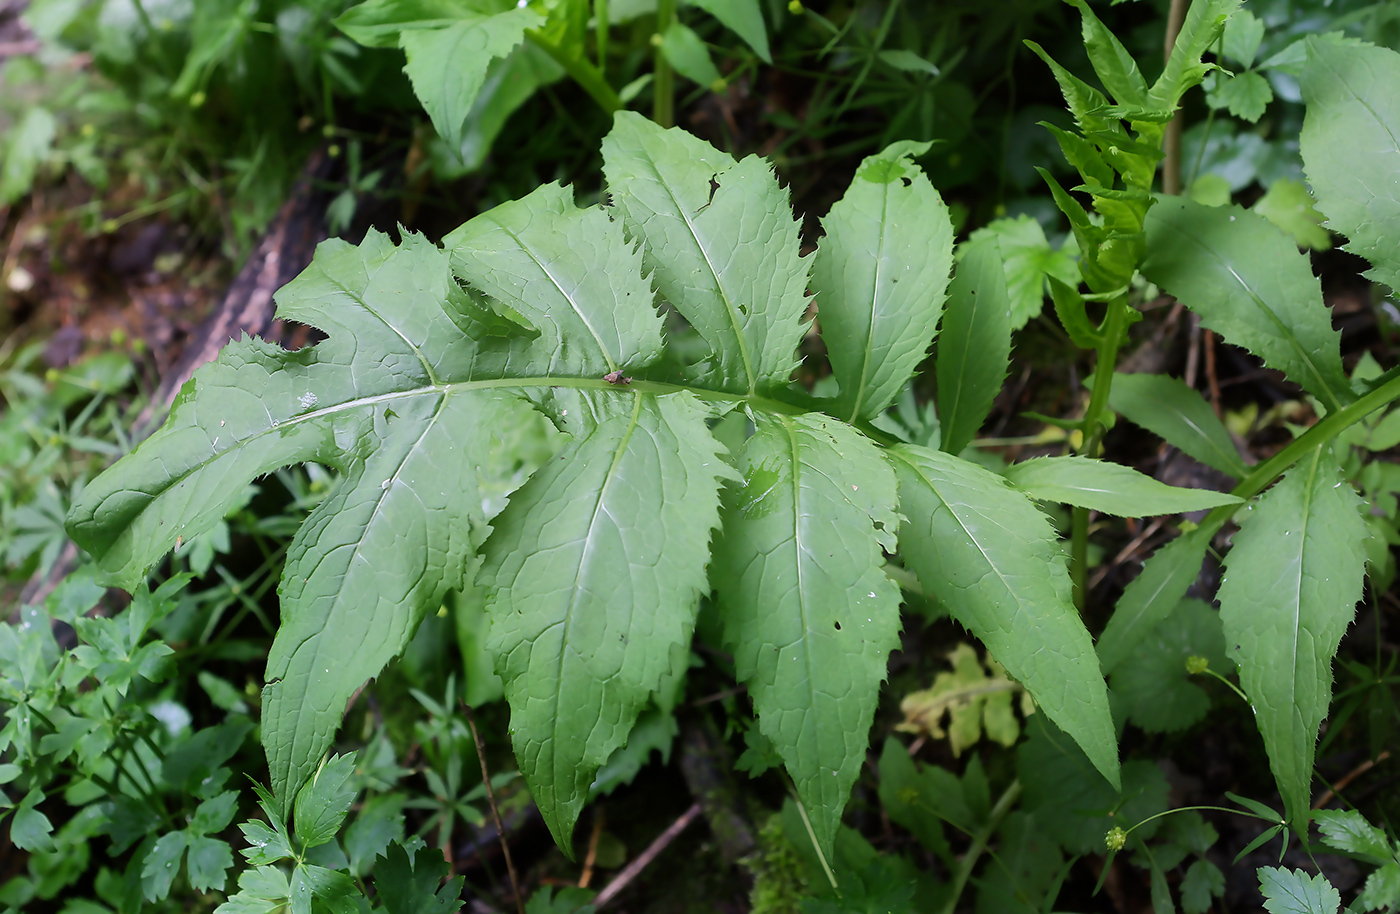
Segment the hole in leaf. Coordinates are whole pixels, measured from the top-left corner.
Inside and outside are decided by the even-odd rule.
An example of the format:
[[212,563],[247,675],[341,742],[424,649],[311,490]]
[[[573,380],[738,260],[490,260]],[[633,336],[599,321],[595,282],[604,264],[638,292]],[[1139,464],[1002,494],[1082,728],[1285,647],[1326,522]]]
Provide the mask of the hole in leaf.
[[843,628],[838,620],[834,624],[836,630],[839,631]]

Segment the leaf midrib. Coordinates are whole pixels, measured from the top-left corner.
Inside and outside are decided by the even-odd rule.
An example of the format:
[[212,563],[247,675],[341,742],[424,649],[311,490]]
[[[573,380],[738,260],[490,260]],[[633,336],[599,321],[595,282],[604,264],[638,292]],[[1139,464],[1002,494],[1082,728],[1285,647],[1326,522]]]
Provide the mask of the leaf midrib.
[[[634,404],[627,428],[621,436],[608,469],[599,487],[585,536],[585,544],[571,579],[576,583],[564,616],[560,647],[554,678],[555,687],[551,694],[553,709],[552,739],[557,745],[560,741],[559,732],[559,690],[564,684],[564,665],[569,650],[568,637],[570,627],[577,609],[580,589],[578,584],[589,555],[593,549],[595,540],[593,533],[597,525],[609,487],[616,478],[618,467],[629,446],[638,425],[642,401],[642,394],[634,391]],[[551,766],[554,770],[554,784],[567,784],[573,769],[561,771],[559,767],[559,754],[551,749]]]
[[367,406],[433,395],[450,395],[458,391],[543,387],[605,391],[620,394],[632,392],[663,396],[687,391],[701,400],[746,404],[750,407],[774,415],[797,415],[808,411],[786,403],[753,394],[740,394],[664,382],[635,380],[620,386],[599,378],[587,378],[568,376],[530,376],[432,384],[410,389],[360,397],[334,404],[282,420],[276,420],[267,427],[237,441],[222,451],[217,451],[177,476],[172,476],[161,491],[165,491],[225,456],[259,440],[269,434],[278,433],[302,423]]
[[[812,633],[807,603],[807,593],[804,581],[802,522],[802,499],[800,446],[797,432],[790,418],[783,415],[780,419],[785,434],[788,438],[792,470],[791,477],[793,504],[793,541],[795,553],[794,562],[800,621],[802,629],[803,658],[807,673],[807,691],[811,698],[810,707],[815,711],[816,705],[815,674],[812,664],[812,653],[810,639]],[[820,745],[820,727],[814,727],[813,738],[818,744],[816,756],[819,760],[822,756]]]
[[[541,260],[519,235],[494,216],[489,214],[489,218],[516,243],[520,250],[525,253],[548,279],[583,324],[595,341],[607,365],[610,372],[618,370],[618,365],[609,351],[600,334],[572,296],[567,292],[551,270],[548,261]],[[619,351],[619,358],[623,357]]]
[[[747,339],[735,307],[689,215],[660,171],[650,154],[642,156],[651,169],[658,183],[666,192],[690,234],[714,280],[736,340],[736,346],[740,354],[750,394],[755,391],[757,382]],[[716,188],[715,195],[719,193],[722,188]],[[734,166],[724,172],[728,173]]]
[[860,409],[867,392],[866,388],[873,352],[876,320],[878,309],[881,272],[884,265],[884,253],[886,242],[886,222],[888,214],[890,186],[884,185],[879,239],[876,252],[870,304],[869,319],[866,330],[866,337],[859,379],[855,392],[849,422],[856,422],[860,417]]

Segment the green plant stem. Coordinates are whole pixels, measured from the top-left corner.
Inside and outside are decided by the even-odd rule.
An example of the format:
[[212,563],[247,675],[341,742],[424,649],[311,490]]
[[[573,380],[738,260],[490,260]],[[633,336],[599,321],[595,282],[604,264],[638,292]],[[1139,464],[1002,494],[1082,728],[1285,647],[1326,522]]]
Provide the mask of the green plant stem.
[[559,64],[566,72],[607,114],[612,114],[623,107],[620,98],[608,83],[602,72],[581,56],[568,53],[539,30],[526,30],[526,37]]
[[[1129,307],[1125,298],[1120,297],[1109,303],[1104,321],[1101,327],[1102,341],[1099,346],[1092,393],[1082,421],[1084,438],[1080,452],[1086,456],[1096,458],[1105,430],[1103,417],[1107,407],[1119,346],[1128,317]],[[1072,512],[1071,551],[1071,575],[1076,606],[1083,613],[1086,601],[1088,509],[1076,506]]]
[[653,40],[655,44],[653,121],[662,127],[670,127],[674,125],[674,73],[661,47],[661,36],[670,28],[675,16],[675,0],[657,0],[656,31]]
[[610,23],[609,0],[596,0],[594,5],[596,37],[597,67],[600,75],[606,79]]
[[[1247,500],[1263,491],[1303,456],[1320,445],[1330,441],[1347,428],[1400,397],[1400,367],[1387,372],[1373,389],[1350,404],[1326,416],[1268,460],[1255,466],[1248,476],[1233,489],[1231,494]],[[1240,506],[1229,505],[1216,508],[1202,521],[1201,526],[1227,521]]]
[[972,842],[964,856],[958,869],[954,875],[948,900],[942,909],[941,914],[955,914],[958,902],[975,866],[993,834],[1022,791],[1022,784],[1016,779],[1005,790],[993,808],[985,825],[974,834]]

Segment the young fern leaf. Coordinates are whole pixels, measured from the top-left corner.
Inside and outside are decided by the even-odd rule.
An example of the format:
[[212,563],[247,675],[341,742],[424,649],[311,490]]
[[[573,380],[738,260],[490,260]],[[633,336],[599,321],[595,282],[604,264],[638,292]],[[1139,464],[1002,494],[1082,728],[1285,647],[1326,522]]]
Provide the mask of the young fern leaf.
[[883,571],[882,549],[893,552],[897,525],[895,477],[879,448],[849,426],[822,416],[756,417],[756,430],[738,456],[744,485],[727,493],[722,536],[716,544],[713,578],[738,678],[748,685],[763,733],[775,744],[793,778],[823,852],[831,858],[841,810],[864,761],[870,728],[889,651],[898,646],[900,592]]
[[1305,458],[1259,501],[1242,523],[1226,562],[1226,573],[1218,593],[1228,652],[1239,666],[1241,684],[1252,705],[1289,820],[1300,833],[1307,828],[1315,747],[1320,721],[1326,716],[1331,696],[1331,662],[1362,594],[1367,527],[1360,513],[1361,499],[1343,476],[1327,444]]
[[850,188],[822,222],[826,234],[816,252],[812,278],[821,324],[833,371],[840,385],[840,397],[833,413],[850,421],[867,420],[884,411],[924,356],[936,333],[952,263],[953,230],[944,202],[911,157],[926,153],[930,144],[901,141],[864,160]]

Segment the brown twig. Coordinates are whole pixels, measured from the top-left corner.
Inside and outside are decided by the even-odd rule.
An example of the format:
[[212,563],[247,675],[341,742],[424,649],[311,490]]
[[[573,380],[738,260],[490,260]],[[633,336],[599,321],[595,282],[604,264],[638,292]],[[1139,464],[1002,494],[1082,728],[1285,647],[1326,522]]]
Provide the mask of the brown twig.
[[1216,370],[1216,352],[1215,347],[1216,335],[1212,330],[1206,329],[1203,334],[1202,344],[1204,352],[1205,370],[1211,397],[1211,402],[1217,418],[1223,418],[1220,391],[1220,385]]
[[[1181,146],[1183,123],[1179,107],[1165,130],[1163,146],[1165,154],[1163,172],[1163,193],[1170,195],[1178,195],[1181,191]],[[1186,0],[1171,0],[1168,16],[1164,52],[1164,60],[1169,59],[1182,27],[1187,6]]]
[[1100,567],[1091,579],[1089,586],[1091,590],[1097,588],[1110,571],[1120,565],[1130,557],[1134,551],[1161,528],[1162,520],[1158,518],[1148,525],[1121,550],[1112,561]]
[[1388,759],[1391,753],[1387,750],[1383,750],[1373,759],[1368,759],[1364,761],[1340,779],[1330,788],[1326,790],[1312,806],[1312,810],[1318,810],[1323,808],[1333,800],[1341,790],[1345,789],[1351,782],[1378,764]]
[[485,748],[476,725],[472,708],[463,701],[461,705],[467,718],[474,740],[480,764],[483,784],[485,788],[494,823],[497,830],[514,896],[517,914],[524,914],[523,898],[504,829],[495,798],[485,758]]
[[698,801],[693,804],[597,895],[592,903],[595,909],[600,909],[613,900],[690,824],[701,814],[702,806]]
[[591,884],[596,859],[598,846],[605,819],[604,810],[601,804],[595,808],[592,829],[588,848],[584,863],[582,872],[577,884],[579,888],[586,888]]
[[691,707],[697,707],[733,696],[742,693],[746,690],[746,685],[740,684],[698,699],[691,702]]

